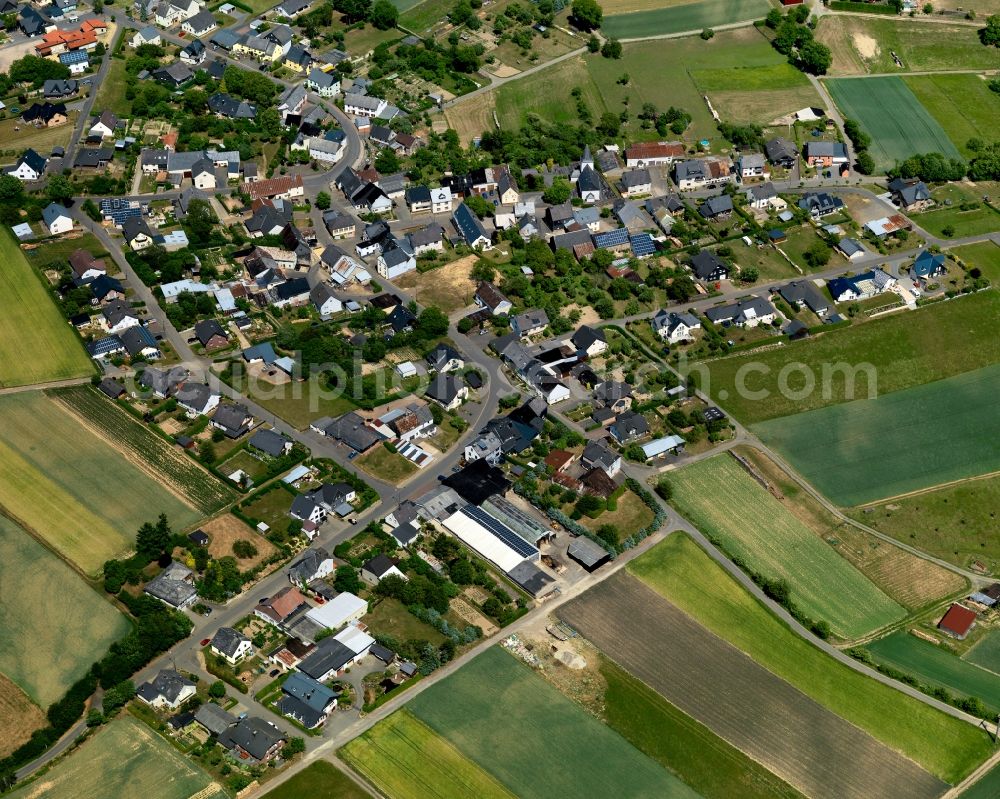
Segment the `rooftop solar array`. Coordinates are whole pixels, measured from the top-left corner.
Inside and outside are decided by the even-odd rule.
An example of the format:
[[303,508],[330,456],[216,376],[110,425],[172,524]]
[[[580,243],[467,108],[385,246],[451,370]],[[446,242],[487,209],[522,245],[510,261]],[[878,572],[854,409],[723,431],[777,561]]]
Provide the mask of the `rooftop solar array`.
[[620,228],[615,230],[596,234],[593,237],[595,247],[604,248],[623,245],[629,243],[629,231],[625,228]]
[[648,233],[641,233],[631,237],[630,242],[634,255],[638,257],[650,256],[656,252],[656,244]]
[[471,505],[463,509],[462,513],[478,523],[506,545],[524,558],[535,557],[538,553],[537,548],[530,544],[496,519],[477,506]]

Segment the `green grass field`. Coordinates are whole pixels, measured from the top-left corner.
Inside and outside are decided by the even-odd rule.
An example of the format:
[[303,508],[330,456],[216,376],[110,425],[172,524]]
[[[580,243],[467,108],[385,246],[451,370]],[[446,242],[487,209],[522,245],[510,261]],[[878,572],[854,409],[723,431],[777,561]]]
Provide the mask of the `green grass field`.
[[127,75],[125,63],[125,59],[111,58],[109,68],[105,78],[98,87],[94,107],[106,109],[123,116],[131,116],[131,102],[126,96],[127,85],[126,81]]
[[88,376],[94,373],[93,364],[77,336],[61,314],[36,273],[29,264],[8,230],[0,236],[0,257],[3,263],[4,289],[0,294],[0,388],[50,382]]
[[766,668],[824,706],[953,785],[967,775],[993,751],[988,737],[972,726],[937,711],[918,700],[864,676],[831,658],[790,630],[732,578],[688,537],[678,532],[629,564],[628,570],[711,631],[733,644]]
[[111,643],[124,635],[129,628],[128,621],[57,557],[14,523],[0,515],[0,671],[21,687],[43,709],[62,696],[72,683],[84,675],[94,661],[103,656]]
[[[701,386],[742,422],[754,423],[868,396],[868,385],[863,373],[858,374],[852,394],[844,372],[832,368],[838,365],[872,364],[877,374],[877,395],[882,395],[966,372],[1000,362],[1000,339],[995,334],[996,319],[1000,317],[1000,292],[987,291],[902,314],[880,318],[772,350],[730,357],[699,364],[689,370],[698,374]],[[786,373],[788,386],[795,395],[779,391],[779,375],[792,364],[807,364],[812,373],[816,389],[803,396],[808,383],[800,372]],[[737,375],[743,375],[746,392],[737,389]],[[831,380],[823,381],[823,368],[828,368]],[[757,391],[767,391],[767,396],[757,398]]]
[[[397,5],[401,10],[399,21],[400,27],[413,31],[419,34],[428,31],[445,18],[452,6],[447,0],[424,0],[418,3],[411,3],[407,0],[398,0]],[[404,4],[408,7],[403,9]]]
[[371,628],[379,630],[383,634],[404,641],[413,639],[429,641],[433,646],[438,646],[445,640],[445,636],[436,629],[416,618],[399,600],[392,598],[384,598],[379,601],[364,618],[365,624]]
[[247,396],[298,429],[303,430],[309,426],[310,422],[323,416],[338,417],[358,407],[347,396],[329,398],[321,396],[322,390],[311,380],[271,387],[261,381],[252,380],[246,382],[245,388]]
[[877,662],[892,666],[917,678],[920,682],[935,687],[943,687],[954,695],[978,697],[993,711],[1000,711],[1000,675],[967,661],[927,641],[921,640],[902,629],[885,638],[873,642],[866,646]]
[[[923,228],[933,235],[943,238],[960,238],[995,232],[1000,226],[1000,214],[985,204],[980,204],[978,208],[965,211],[956,206],[950,207],[941,207],[917,214],[911,217],[915,224]],[[951,229],[948,235],[944,235],[947,228]]]
[[312,799],[369,799],[370,795],[333,764],[324,760],[314,762],[278,786],[265,794],[265,799],[301,799],[305,797]]
[[556,796],[694,797],[698,795],[535,674],[529,668],[498,647],[493,647],[410,701],[409,709],[421,720],[505,784],[510,791],[523,799],[540,799]]
[[609,660],[603,659],[600,672],[608,684],[604,699],[605,722],[634,746],[678,776],[707,799],[729,799],[734,796],[743,799],[791,799],[802,796],[798,791],[700,723],[681,711],[639,680]]
[[868,400],[860,400],[754,425],[753,430],[769,445],[776,449],[819,490],[840,506],[858,505],[940,484],[1000,470],[1000,450],[995,443],[1000,433],[1000,415],[995,413],[995,399],[1000,391],[1000,364]]
[[972,137],[987,142],[992,140],[996,119],[1000,114],[1000,95],[990,90],[987,81],[977,74],[944,74],[905,77],[905,82],[923,106],[940,125],[958,150],[967,158],[973,154],[965,145]]
[[979,268],[983,275],[995,285],[1000,285],[1000,246],[990,241],[953,248],[951,252],[971,267]]
[[860,79],[832,79],[825,82],[828,90],[845,117],[856,119],[872,138],[870,151],[879,169],[889,169],[897,162],[919,153],[938,152],[950,158],[960,158],[961,154],[940,125],[923,106],[904,81],[896,77]]
[[147,471],[106,440],[89,430],[60,404],[37,391],[0,396],[0,416],[5,421],[0,427],[0,506],[87,573],[95,574],[106,560],[131,549],[136,530],[143,522],[155,520],[159,513],[165,513],[176,530],[198,521],[202,514],[167,489],[152,473],[158,467],[149,463]]
[[513,799],[513,795],[500,783],[441,736],[404,709],[393,714],[347,744],[340,752],[344,760],[391,799],[423,799],[430,796],[446,799],[463,799],[467,797],[480,797],[484,799]]
[[730,554],[743,560],[751,569],[768,577],[787,579],[792,589],[792,599],[810,618],[827,620],[837,637],[854,639],[903,617],[905,612],[851,564],[794,516],[775,498],[761,487],[735,459],[726,454],[695,463],[671,474],[670,481],[674,489],[673,503],[683,515],[708,536],[718,539]]
[[749,122],[766,125],[786,113],[819,103],[818,95],[804,74],[785,62],[751,67],[712,68],[693,71],[691,77],[702,92],[708,94],[716,111],[727,121],[740,123]]
[[763,18],[769,9],[766,0],[702,0],[698,2],[664,8],[617,15],[605,16],[601,28],[606,36],[622,39],[639,38],[690,31],[700,31],[705,28],[747,20]]
[[1000,794],[1000,765],[995,766],[976,782],[960,794],[960,799],[996,799]]
[[47,799],[108,799],[112,797],[142,797],[148,799],[224,799],[227,795],[223,789],[166,741],[139,721],[125,716],[98,731],[95,736],[41,777],[10,794],[13,799],[35,799],[43,796]]
[[963,655],[963,659],[995,674],[1000,674],[1000,630],[990,630],[970,649]]

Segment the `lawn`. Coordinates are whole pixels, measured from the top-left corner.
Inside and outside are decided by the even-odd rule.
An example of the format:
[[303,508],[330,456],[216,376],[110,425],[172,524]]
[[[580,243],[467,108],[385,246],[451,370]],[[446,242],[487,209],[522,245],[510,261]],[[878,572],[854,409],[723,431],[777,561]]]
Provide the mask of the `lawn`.
[[111,643],[124,635],[130,629],[126,619],[57,557],[14,523],[0,515],[0,671],[26,692],[40,707],[45,708],[63,695],[70,685],[85,674],[93,662],[103,656]]
[[964,567],[968,566],[975,560],[981,561],[995,574],[1000,568],[1000,541],[995,533],[996,525],[995,516],[1000,504],[1000,477],[994,476],[963,482],[862,508],[851,509],[850,515],[865,524],[934,556]]
[[[831,48],[833,55],[831,76],[916,71],[936,71],[962,69],[997,69],[997,53],[983,46],[978,38],[976,26],[917,22],[902,18],[871,18],[833,14],[820,19],[816,38]],[[895,65],[891,56],[894,50],[904,63],[903,70]]]
[[949,482],[1000,470],[1000,449],[996,444],[1000,431],[1000,414],[996,414],[996,397],[1000,392],[1000,364],[867,400],[827,407],[754,425],[753,430],[769,445],[776,449],[819,490],[840,506],[859,505]]
[[963,658],[967,661],[989,671],[994,674],[1000,674],[1000,630],[992,629],[987,632],[975,645],[964,654]]
[[170,490],[154,476],[156,468],[93,432],[59,403],[36,391],[0,396],[0,414],[5,422],[0,428],[0,506],[88,574],[95,574],[106,560],[131,549],[137,528],[163,512],[178,531],[198,520],[202,514]]
[[224,799],[226,792],[164,739],[137,720],[126,716],[101,729],[81,747],[46,773],[37,781],[27,784],[10,795],[12,799],[33,799],[43,795],[48,799],[105,799],[109,797],[142,797],[146,799]]
[[654,516],[653,511],[636,495],[632,491],[627,491],[617,499],[615,511],[605,510],[596,519],[585,515],[579,520],[582,525],[595,532],[601,527],[608,524],[613,525],[617,531],[621,540],[631,537],[637,531],[652,523]]
[[241,449],[216,466],[222,474],[229,475],[239,470],[244,472],[258,485],[267,472],[267,466],[264,462],[253,456],[245,449]]
[[[956,205],[934,209],[911,216],[913,222],[933,235],[944,238],[961,238],[990,233],[1000,229],[1000,214],[985,204],[979,204],[978,208],[966,211],[962,210]],[[946,227],[951,229],[947,236],[945,232]]]
[[[41,270],[53,265],[57,268],[65,266],[70,255],[78,249],[84,249],[97,257],[107,256],[107,250],[92,233],[87,232],[77,237],[53,239],[24,252],[27,259],[32,265]],[[108,258],[107,263],[115,269]]]
[[378,602],[363,619],[366,625],[380,634],[390,636],[402,642],[410,640],[423,640],[437,646],[445,640],[445,636],[436,629],[416,618],[399,600],[392,598],[384,598]]
[[301,799],[305,797],[312,799],[369,799],[370,795],[333,764],[324,760],[317,760],[263,796],[267,799]]
[[554,796],[600,796],[657,797],[693,797],[698,795],[562,694],[501,648],[492,647],[452,674],[412,699],[408,707],[416,716],[523,799],[548,799]]
[[761,247],[747,245],[740,239],[726,242],[726,246],[730,248],[733,261],[743,267],[754,266],[758,269],[760,277],[758,282],[765,282],[802,277],[800,273],[773,247],[769,245]]
[[698,2],[625,14],[618,14],[604,17],[601,28],[606,36],[622,39],[647,38],[663,34],[679,33],[689,31],[698,32],[707,27],[712,27],[747,20],[762,18],[768,13],[769,6],[766,0],[702,0]]
[[791,513],[773,496],[761,487],[733,457],[726,454],[695,463],[671,474],[670,481],[674,489],[673,503],[681,513],[710,538],[717,539],[731,556],[740,558],[753,570],[771,578],[785,578],[791,586],[793,601],[810,617],[827,621],[838,638],[854,639],[901,618],[904,614],[903,608],[891,600],[859,571]]
[[877,662],[888,665],[917,678],[920,682],[933,687],[943,687],[954,695],[977,697],[989,708],[995,712],[1000,711],[1000,675],[965,660],[939,646],[920,639],[904,630],[900,630],[885,638],[870,643],[866,646]]
[[4,149],[20,149],[30,147],[36,149],[40,154],[47,156],[54,146],[64,146],[68,145],[79,114],[78,110],[70,110],[67,115],[68,120],[65,124],[49,128],[39,128],[23,123],[18,117],[13,117],[0,121],[0,140],[4,145]]
[[991,241],[974,244],[966,245],[952,249],[951,253],[959,258],[970,267],[978,268],[985,277],[995,285],[1000,285],[1000,246]]
[[826,83],[828,90],[845,117],[857,120],[872,139],[870,151],[879,169],[890,169],[895,163],[916,154],[938,152],[949,158],[960,158],[961,154],[949,138],[941,126],[920,102],[904,81],[898,77],[830,79]]
[[385,42],[394,42],[404,37],[399,30],[392,28],[383,31],[367,23],[364,27],[346,31],[344,48],[350,54],[357,57],[364,56],[373,50],[379,45]]
[[127,78],[125,58],[113,58],[112,56],[107,74],[97,89],[97,94],[94,104],[95,108],[106,109],[118,115],[131,116],[131,101],[126,98]]
[[397,7],[408,6],[400,12],[399,27],[420,34],[426,32],[445,19],[453,4],[445,0],[425,0],[415,4],[407,0],[396,0]]
[[[1000,362],[1000,339],[996,335],[996,319],[1000,317],[1000,292],[986,291],[902,314],[883,317],[775,349],[719,359],[692,367],[702,389],[720,401],[732,414],[745,423],[758,422],[864,397],[881,395],[949,377]],[[877,375],[877,391],[870,392],[864,371],[847,380],[852,373],[833,368],[845,364],[849,369],[870,363]],[[806,392],[810,382],[790,365],[806,363],[814,383],[814,389]],[[778,390],[781,370],[787,378],[788,391]],[[743,377],[743,390],[737,389],[737,373]],[[830,380],[823,379],[825,368]]]
[[804,74],[786,62],[762,66],[700,69],[691,73],[692,78],[701,91],[708,94],[713,106],[724,120],[736,123],[768,124],[782,115],[805,107],[821,104],[818,95]]
[[628,570],[707,628],[740,649],[763,666],[827,708],[913,760],[953,785],[973,770],[993,750],[989,738],[975,727],[939,712],[920,701],[869,678],[832,659],[793,632],[766,609],[684,534],[675,534],[629,564]]
[[366,453],[355,459],[355,465],[377,478],[389,483],[399,485],[418,471],[418,467],[400,454],[392,452],[382,444],[377,444]]
[[966,157],[971,157],[973,153],[965,146],[970,139],[977,138],[984,142],[992,141],[996,118],[1000,115],[1000,95],[990,90],[987,81],[977,74],[943,74],[905,77],[905,82],[920,102],[942,127],[955,146]]
[[0,255],[5,265],[5,289],[0,295],[0,388],[35,384],[88,376],[94,373],[94,367],[79,339],[59,311],[37,273],[30,265],[9,232],[0,236]]
[[280,485],[255,496],[247,505],[241,506],[242,513],[255,522],[264,522],[273,530],[283,533],[287,531],[291,518],[288,514],[295,495]]
[[271,387],[266,381],[253,379],[246,381],[246,385],[239,387],[246,390],[249,397],[274,414],[300,430],[306,429],[313,420],[322,417],[336,418],[358,407],[348,397],[339,392],[336,396],[324,396],[335,393],[319,386],[314,378]]
[[424,799],[429,796],[444,799],[465,799],[470,796],[479,799],[513,799],[513,795],[493,777],[473,762],[445,739],[415,717],[407,710],[400,710],[357,737],[340,750],[342,758],[391,799]]
[[[809,224],[786,230],[787,240],[776,245],[807,274],[812,270],[805,261],[804,254],[809,248],[821,241],[816,228]],[[820,270],[832,267],[846,262],[841,255],[834,251],[828,263],[821,267]]]
[[674,773],[707,799],[729,799],[734,796],[743,799],[772,799],[802,797],[799,792],[701,724],[675,707],[653,690],[609,660],[603,660],[600,669],[607,685],[604,701],[605,722],[634,746]]

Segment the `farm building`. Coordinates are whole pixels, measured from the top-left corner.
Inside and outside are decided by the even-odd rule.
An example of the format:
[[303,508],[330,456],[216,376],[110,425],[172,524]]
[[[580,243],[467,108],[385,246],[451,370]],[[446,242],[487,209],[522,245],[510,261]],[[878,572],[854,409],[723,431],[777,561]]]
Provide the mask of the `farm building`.
[[444,527],[471,548],[505,572],[509,573],[526,560],[537,561],[540,556],[539,550],[508,527],[476,505],[469,505],[445,519],[442,523]]
[[587,572],[592,572],[605,563],[610,559],[610,554],[601,546],[585,536],[579,536],[570,543],[567,552],[568,556],[582,566]]
[[976,618],[975,612],[956,603],[951,606],[938,623],[938,628],[947,634],[960,640],[964,640],[975,624]]
[[368,612],[368,602],[348,592],[343,592],[334,599],[321,606],[309,610],[306,615],[310,620],[324,628],[338,630],[352,621],[359,619]]

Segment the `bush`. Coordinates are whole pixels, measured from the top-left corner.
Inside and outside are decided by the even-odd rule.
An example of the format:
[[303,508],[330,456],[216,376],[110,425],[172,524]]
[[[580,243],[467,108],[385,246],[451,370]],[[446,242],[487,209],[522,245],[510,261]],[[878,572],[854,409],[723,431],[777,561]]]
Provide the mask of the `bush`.
[[232,548],[233,551],[236,556],[241,559],[247,559],[255,557],[258,553],[256,546],[251,541],[240,539],[233,543]]

